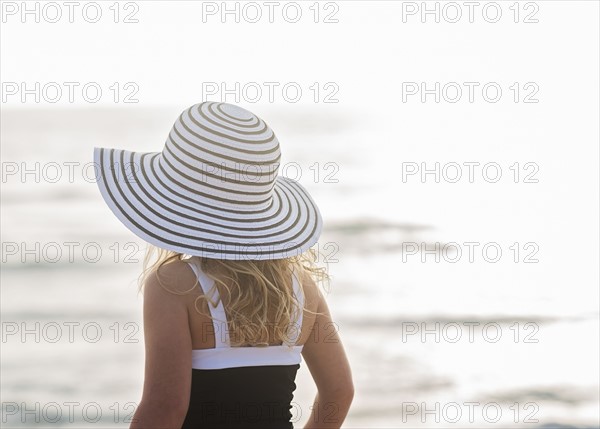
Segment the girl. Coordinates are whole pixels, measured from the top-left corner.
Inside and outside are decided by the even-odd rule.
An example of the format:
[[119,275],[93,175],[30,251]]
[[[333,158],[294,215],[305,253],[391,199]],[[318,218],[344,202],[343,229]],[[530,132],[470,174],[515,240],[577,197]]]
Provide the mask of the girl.
[[[292,428],[292,408],[297,419],[310,415],[305,428],[341,428],[354,395],[350,368],[336,328],[317,282],[328,280],[326,272],[316,265],[316,254],[310,249],[318,240],[323,224],[319,210],[307,191],[298,183],[277,174],[281,156],[278,139],[266,123],[249,111],[230,104],[205,102],[186,109],[174,124],[161,153],[142,153],[96,147],[94,154],[100,172],[98,186],[110,209],[129,229],[152,246],[145,260],[143,276],[146,365],[143,395],[130,428]],[[303,357],[319,390],[312,407],[302,407],[292,402],[296,374]]]

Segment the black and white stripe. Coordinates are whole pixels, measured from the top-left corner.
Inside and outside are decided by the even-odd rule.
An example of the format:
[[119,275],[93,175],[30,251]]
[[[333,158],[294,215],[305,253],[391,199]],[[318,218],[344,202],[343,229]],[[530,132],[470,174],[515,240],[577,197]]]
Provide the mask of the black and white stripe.
[[97,182],[104,199],[115,214],[132,232],[154,245],[186,254],[221,259],[277,259],[300,254],[315,244],[321,231],[322,221],[317,207],[308,193],[299,183],[277,175],[281,155],[277,138],[264,121],[240,107],[223,103],[206,102],[191,107],[182,113],[172,128],[162,152],[142,153],[115,149],[95,148],[95,162],[99,169]]

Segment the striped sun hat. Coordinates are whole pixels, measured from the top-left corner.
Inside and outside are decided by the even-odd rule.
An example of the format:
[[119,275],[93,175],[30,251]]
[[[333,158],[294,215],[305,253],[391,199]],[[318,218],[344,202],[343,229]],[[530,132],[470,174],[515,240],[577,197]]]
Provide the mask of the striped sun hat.
[[183,112],[174,124],[162,152],[134,152],[118,149],[94,148],[94,158],[97,169],[97,182],[103,198],[116,216],[125,226],[142,239],[161,248],[185,254],[215,259],[240,260],[260,260],[279,259],[297,255],[307,250],[317,242],[322,228],[322,220],[318,208],[306,190],[298,182],[278,175],[281,154],[278,140],[274,133],[264,121],[245,109],[227,103],[205,102],[193,106]]

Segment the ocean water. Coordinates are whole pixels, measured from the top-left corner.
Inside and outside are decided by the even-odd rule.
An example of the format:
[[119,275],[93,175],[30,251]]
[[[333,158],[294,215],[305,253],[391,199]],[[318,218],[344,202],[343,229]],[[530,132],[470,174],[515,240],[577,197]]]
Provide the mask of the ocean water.
[[[545,168],[538,184],[490,183],[402,183],[399,160],[428,159],[426,153],[408,144],[404,152],[391,148],[391,143],[374,143],[372,152],[360,150],[369,124],[356,125],[355,112],[325,109],[316,114],[301,110],[293,122],[284,113],[267,108],[260,115],[269,118],[282,143],[285,164],[302,167],[300,181],[313,193],[326,222],[319,246],[333,279],[326,296],[353,369],[356,395],[344,428],[462,427],[598,428],[598,223],[598,183],[587,179],[597,176],[597,169],[570,168],[565,155],[560,173],[552,171],[553,154],[537,156]],[[153,151],[160,150],[177,109],[2,109],[2,252],[1,295],[2,339],[1,362],[2,418],[4,427],[125,427],[141,395],[144,359],[141,317],[142,299],[135,288],[145,245],[122,226],[106,207],[85,165],[90,162],[94,145]],[[293,410],[296,428],[306,421],[316,389],[304,364],[299,372]],[[440,146],[431,160],[455,159],[457,149]],[[562,185],[560,175],[588,176]],[[480,251],[486,243],[494,243],[488,255]],[[477,243],[469,260],[467,243]],[[493,263],[496,248],[500,248],[503,256]],[[322,176],[315,181],[315,162]],[[64,165],[72,165],[73,181]],[[500,150],[493,159],[502,162]],[[383,130],[376,138],[386,141]]]

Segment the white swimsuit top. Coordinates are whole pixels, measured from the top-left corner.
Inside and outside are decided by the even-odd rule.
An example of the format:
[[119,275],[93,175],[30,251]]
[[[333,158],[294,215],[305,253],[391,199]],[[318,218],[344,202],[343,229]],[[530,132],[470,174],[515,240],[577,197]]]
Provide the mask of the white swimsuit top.
[[[220,329],[220,326],[227,327],[227,320],[225,311],[217,289],[215,288],[213,299],[217,304],[216,308],[208,301],[209,310],[212,317],[215,336],[215,348],[192,350],[192,368],[204,370],[254,366],[283,365],[292,365],[299,364],[302,360],[301,354],[303,346],[296,344],[300,336],[303,317],[303,311],[300,311],[296,321],[292,321],[288,333],[289,344],[273,345],[262,347],[231,347],[229,341],[229,333],[227,329]],[[207,297],[214,284],[213,280],[203,272],[200,266],[200,259],[193,257],[187,261],[197,277],[203,292]],[[293,290],[303,309],[304,306],[304,295],[296,275],[292,272]]]

